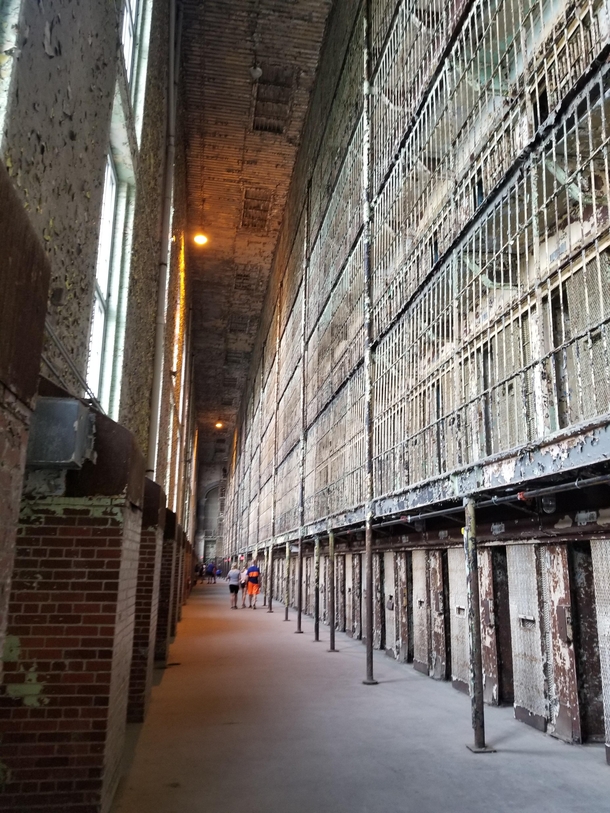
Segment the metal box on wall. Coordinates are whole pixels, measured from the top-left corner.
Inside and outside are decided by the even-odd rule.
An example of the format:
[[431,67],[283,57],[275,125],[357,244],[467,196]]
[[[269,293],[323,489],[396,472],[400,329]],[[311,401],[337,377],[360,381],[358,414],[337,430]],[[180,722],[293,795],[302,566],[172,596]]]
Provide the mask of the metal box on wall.
[[95,423],[93,412],[75,398],[39,397],[33,414],[27,450],[26,465],[31,468],[57,468],[76,469],[81,468],[86,459],[92,459]]

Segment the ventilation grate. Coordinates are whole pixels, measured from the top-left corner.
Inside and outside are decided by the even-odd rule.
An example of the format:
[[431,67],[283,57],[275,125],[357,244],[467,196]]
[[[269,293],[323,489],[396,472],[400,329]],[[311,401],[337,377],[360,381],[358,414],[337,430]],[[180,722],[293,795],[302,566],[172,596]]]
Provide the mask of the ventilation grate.
[[236,333],[248,333],[250,326],[250,318],[248,314],[239,313],[235,313],[230,315],[229,326],[229,331]]
[[[244,191],[243,207],[241,225],[244,229],[260,231],[265,231],[267,227],[272,201],[272,190],[259,187],[247,187]],[[237,287],[237,276],[242,277],[241,283],[246,287],[243,278],[247,275],[236,275],[236,289]]]
[[282,67],[266,67],[263,71],[262,75],[257,84],[256,100],[252,130],[277,134],[283,134],[289,120],[293,81],[293,69]]

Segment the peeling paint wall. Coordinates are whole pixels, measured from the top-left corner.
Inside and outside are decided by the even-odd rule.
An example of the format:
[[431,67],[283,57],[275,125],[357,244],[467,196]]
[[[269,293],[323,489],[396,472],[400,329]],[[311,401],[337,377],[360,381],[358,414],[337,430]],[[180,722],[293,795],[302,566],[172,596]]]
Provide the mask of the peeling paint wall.
[[604,705],[606,755],[608,763],[610,764],[610,540],[606,539],[592,541],[591,546],[595,584],[597,619]]
[[165,157],[167,86],[169,7],[168,3],[154,2],[149,45],[150,56],[148,65],[142,133],[136,188],[136,207],[134,221],[129,296],[127,310],[123,375],[119,421],[133,432],[141,449],[146,453],[148,443],[158,286],[163,184]]
[[[45,245],[52,271],[50,290],[49,317],[58,336],[83,376],[86,370],[101,200],[119,47],[117,13],[115,4],[86,0],[76,5],[58,0],[42,3],[24,0],[20,17],[17,45],[19,52],[14,68],[2,142],[2,156],[37,234]],[[76,390],[80,390],[58,348],[47,341],[44,353],[61,374]]]
[[548,715],[547,693],[543,658],[544,646],[544,633],[539,596],[536,554],[536,545],[510,546],[506,548],[510,590],[510,610],[513,651],[515,705],[517,717],[537,728],[546,730]]

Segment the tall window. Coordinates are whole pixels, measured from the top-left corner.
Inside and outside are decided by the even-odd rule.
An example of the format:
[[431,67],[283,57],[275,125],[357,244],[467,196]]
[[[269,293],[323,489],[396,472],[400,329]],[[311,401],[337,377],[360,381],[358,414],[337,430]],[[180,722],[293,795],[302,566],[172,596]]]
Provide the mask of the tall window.
[[7,107],[10,82],[13,68],[17,55],[18,24],[21,0],[0,0],[0,143],[2,139],[2,134]]
[[125,0],[123,21],[122,40],[124,58],[128,82],[131,82],[136,54],[136,41],[138,18],[138,0]]
[[115,420],[118,416],[122,369],[132,230],[135,196],[133,180],[130,176],[120,177],[111,153],[107,157],[100,225],[87,376],[87,383],[105,411]]
[[109,153],[106,165],[97,259],[92,328],[91,333],[87,382],[92,391],[99,397],[100,391],[107,319],[110,305],[110,283],[112,252],[115,235],[115,225],[117,205],[117,192],[118,182],[113,160]]

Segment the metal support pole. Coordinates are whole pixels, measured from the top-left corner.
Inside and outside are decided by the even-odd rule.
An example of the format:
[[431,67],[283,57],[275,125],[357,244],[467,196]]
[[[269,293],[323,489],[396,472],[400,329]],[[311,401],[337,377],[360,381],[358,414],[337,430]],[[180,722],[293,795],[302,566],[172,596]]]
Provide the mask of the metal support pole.
[[334,531],[329,530],[329,571],[328,575],[329,587],[329,606],[330,628],[330,645],[329,652],[333,652],[337,651],[335,645],[336,604],[336,589],[335,566],[335,544]]
[[315,537],[314,558],[314,641],[319,643],[320,599],[320,540],[318,536]]
[[285,578],[284,591],[285,613],[284,621],[289,621],[289,586],[290,564],[290,543],[286,542],[285,561]]
[[471,498],[464,498],[465,516],[465,525],[463,530],[467,588],[469,650],[469,659],[470,663],[469,678],[474,745],[467,747],[474,752],[489,752],[494,750],[486,747],[485,738],[482,660],[478,562],[477,557],[475,501]]
[[264,590],[263,597],[263,606],[267,606],[268,584],[268,577],[269,555],[269,547],[265,547],[265,561],[263,579],[263,586]]
[[274,582],[273,559],[273,544],[270,544],[269,549],[269,561],[268,590],[268,613],[272,613],[273,611],[272,607],[273,597]]
[[373,476],[373,406],[372,389],[373,357],[372,353],[371,256],[371,132],[370,41],[369,21],[370,17],[370,3],[366,0],[363,29],[363,127],[362,172],[363,244],[364,308],[364,366],[365,388],[364,411],[364,428],[366,449],[365,496],[366,501],[365,530],[365,616],[364,633],[366,649],[366,679],[362,682],[366,685],[376,685],[373,670],[373,571],[372,562]]
[[303,563],[303,540],[300,536],[298,546],[298,557],[297,580],[297,628],[295,631],[296,634],[302,634],[302,601]]

